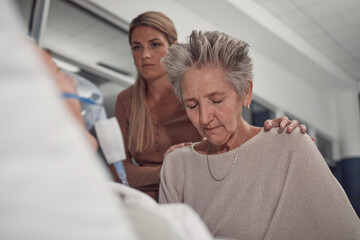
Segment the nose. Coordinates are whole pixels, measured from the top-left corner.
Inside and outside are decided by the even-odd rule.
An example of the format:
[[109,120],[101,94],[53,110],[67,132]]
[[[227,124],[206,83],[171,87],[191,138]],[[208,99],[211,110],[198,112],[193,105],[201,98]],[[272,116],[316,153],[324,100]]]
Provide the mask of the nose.
[[143,59],[150,58],[151,54],[150,56],[150,52],[149,49],[145,48],[144,47],[141,54],[141,58]]
[[207,108],[209,107],[204,106],[200,107],[199,105],[199,117],[200,123],[204,126],[206,126],[211,122],[213,114],[212,115],[211,109]]

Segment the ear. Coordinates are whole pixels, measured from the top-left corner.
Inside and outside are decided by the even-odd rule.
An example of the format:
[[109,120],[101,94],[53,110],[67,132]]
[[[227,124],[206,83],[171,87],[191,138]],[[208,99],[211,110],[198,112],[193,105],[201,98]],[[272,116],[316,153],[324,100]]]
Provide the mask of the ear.
[[251,104],[253,89],[253,82],[250,80],[248,80],[249,84],[249,88],[248,89],[245,93],[244,101],[243,104],[245,108],[246,106],[246,108]]

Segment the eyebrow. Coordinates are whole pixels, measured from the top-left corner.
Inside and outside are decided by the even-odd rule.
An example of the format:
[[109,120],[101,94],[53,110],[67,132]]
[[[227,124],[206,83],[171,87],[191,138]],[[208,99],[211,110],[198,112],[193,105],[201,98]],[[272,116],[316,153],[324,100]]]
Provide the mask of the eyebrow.
[[185,98],[184,97],[183,102],[193,102],[197,100],[196,98]]
[[[161,39],[158,38],[155,38],[150,40],[147,42],[151,42],[150,43]],[[139,42],[133,41],[132,44],[142,44]]]
[[[221,96],[225,95],[225,92],[213,92],[215,93],[211,93],[207,95],[205,96],[209,98],[219,95]],[[197,99],[195,98],[184,98],[183,101],[186,102],[197,101]]]

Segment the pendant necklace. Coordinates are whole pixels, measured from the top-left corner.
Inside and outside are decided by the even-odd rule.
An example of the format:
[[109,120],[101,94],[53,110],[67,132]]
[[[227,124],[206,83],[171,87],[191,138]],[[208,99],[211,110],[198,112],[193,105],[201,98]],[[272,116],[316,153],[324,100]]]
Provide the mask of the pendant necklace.
[[210,164],[208,156],[210,146],[210,142],[209,142],[207,150],[207,154],[206,156],[209,172],[212,178],[217,181],[221,181],[223,180],[230,174],[233,167],[237,161],[240,148],[241,144],[242,145],[246,138],[249,132],[249,124],[247,124],[247,131],[241,143],[238,148],[236,155],[236,156],[233,163],[232,164],[230,169],[226,175],[225,173],[225,176],[221,178],[216,178],[213,174],[211,170]]

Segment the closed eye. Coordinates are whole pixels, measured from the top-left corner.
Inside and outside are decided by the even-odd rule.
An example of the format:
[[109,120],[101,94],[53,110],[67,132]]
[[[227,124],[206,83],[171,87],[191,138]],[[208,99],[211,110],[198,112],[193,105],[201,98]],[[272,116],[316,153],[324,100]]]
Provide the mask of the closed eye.
[[197,108],[195,107],[199,104],[194,104],[192,105],[188,105],[188,108],[192,109]]
[[223,100],[219,100],[217,101],[213,100],[211,101],[215,104],[219,104],[223,102]]

